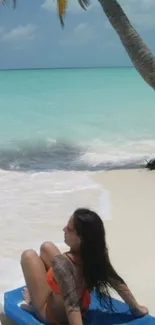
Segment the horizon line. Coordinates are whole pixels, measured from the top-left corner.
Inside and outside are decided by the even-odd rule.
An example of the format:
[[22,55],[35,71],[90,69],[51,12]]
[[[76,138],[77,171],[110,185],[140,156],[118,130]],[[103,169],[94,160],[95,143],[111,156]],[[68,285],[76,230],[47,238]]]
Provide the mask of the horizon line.
[[84,67],[80,66],[82,67],[52,67],[46,68],[48,67],[30,68],[32,67],[24,68],[0,68],[0,71],[18,71],[22,70],[20,71],[31,70],[61,70],[78,69],[102,69],[119,68],[117,69],[124,68],[135,68],[132,65],[130,66],[104,66]]

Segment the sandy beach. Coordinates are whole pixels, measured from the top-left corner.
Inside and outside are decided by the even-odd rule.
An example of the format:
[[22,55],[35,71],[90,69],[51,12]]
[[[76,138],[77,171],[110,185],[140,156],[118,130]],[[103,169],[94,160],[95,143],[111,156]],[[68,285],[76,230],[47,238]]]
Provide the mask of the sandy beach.
[[105,222],[107,233],[107,239],[111,258],[114,265],[117,270],[127,283],[140,304],[146,305],[149,309],[150,313],[155,316],[155,305],[154,301],[155,293],[155,237],[154,233],[155,229],[155,205],[154,201],[155,185],[155,172],[150,172],[146,170],[122,170],[118,171],[113,171],[96,173],[92,176],[95,181],[104,184],[104,187],[110,192],[111,208],[111,220]]
[[[119,170],[115,171],[89,173],[89,177],[94,181],[105,188],[109,193],[111,208],[110,214],[111,216],[111,220],[105,220],[105,224],[107,236],[107,240],[111,259],[114,266],[118,273],[122,276],[137,299],[139,303],[148,307],[151,315],[155,316],[155,305],[154,301],[155,293],[155,260],[154,256],[155,252],[155,238],[154,234],[155,228],[155,206],[154,202],[155,184],[155,172],[150,172],[146,170]],[[113,295],[121,299],[117,295]]]

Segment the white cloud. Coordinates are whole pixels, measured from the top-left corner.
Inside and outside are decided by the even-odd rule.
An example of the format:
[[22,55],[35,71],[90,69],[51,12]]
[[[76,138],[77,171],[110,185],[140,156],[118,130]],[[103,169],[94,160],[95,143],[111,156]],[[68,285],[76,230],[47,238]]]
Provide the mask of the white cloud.
[[87,23],[81,23],[77,25],[74,29],[74,34],[76,35],[80,35],[81,37],[81,34],[85,33],[85,30],[86,32],[89,28]]
[[52,12],[56,10],[56,2],[53,0],[45,0],[45,1],[42,5],[41,7],[44,9],[45,9]]
[[[154,1],[150,0],[136,0],[136,4],[135,1],[128,0],[128,5],[126,8],[126,12],[129,18],[134,25],[135,27],[139,27],[142,30],[151,30],[155,28],[155,18],[154,20],[155,12],[155,0]],[[153,8],[154,6],[154,10]]]
[[[138,28],[141,30],[151,30],[155,29],[155,0],[129,0],[123,1],[125,0],[120,0],[119,2],[125,12],[131,23],[132,24],[136,27],[134,28]],[[105,24],[105,28],[107,29],[112,28],[112,27],[108,20],[106,20]]]
[[[78,0],[68,0],[67,9],[67,10],[72,12],[73,13],[80,13],[85,12],[81,7],[78,2]],[[48,11],[52,12],[56,11],[57,7],[57,5],[56,0],[55,1],[53,0],[45,0],[41,7],[44,9],[48,10]],[[92,0],[90,4],[87,9],[89,10],[90,9],[98,4],[99,5],[97,0]]]
[[132,13],[131,18],[131,22],[135,24],[134,25],[141,28],[141,30],[151,30],[155,28],[155,22],[154,15],[151,15],[147,13],[137,12],[136,13]]
[[90,42],[96,38],[96,33],[95,35],[94,31],[91,26],[86,23],[80,23],[75,27],[70,35],[66,37],[63,37],[61,41],[59,43],[63,46],[71,46],[78,47],[87,45]]
[[129,0],[123,1],[125,0],[119,0],[119,2],[122,6],[126,6],[126,4],[134,9],[140,8],[140,10],[145,10],[147,6],[148,9],[154,7],[155,7],[155,0]]
[[154,7],[155,7],[155,0],[141,0],[142,4],[142,8],[145,9],[150,9]]
[[74,36],[80,39],[83,43],[86,42],[87,42],[87,43],[93,39],[94,39],[95,35],[93,30],[91,26],[86,23],[81,23],[77,25],[74,29]]
[[1,41],[6,42],[21,42],[30,41],[34,39],[36,35],[36,31],[37,27],[35,25],[31,24],[24,25],[26,26],[21,25],[12,29],[12,30],[5,32],[3,32],[3,36],[1,37]]

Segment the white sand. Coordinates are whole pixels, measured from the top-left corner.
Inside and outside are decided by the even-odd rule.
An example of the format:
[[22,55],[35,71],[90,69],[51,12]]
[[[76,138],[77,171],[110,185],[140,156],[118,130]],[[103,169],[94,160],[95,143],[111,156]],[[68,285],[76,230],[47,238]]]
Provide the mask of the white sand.
[[112,261],[116,269],[126,282],[140,304],[147,306],[151,314],[155,316],[155,172],[149,172],[146,170],[121,170],[119,171],[113,171],[96,173],[92,176],[94,180],[104,185],[104,187],[110,191],[110,195],[112,206],[111,215],[112,219],[109,221],[105,221],[105,225],[107,232],[107,239]]
[[155,172],[149,172],[145,170],[122,170],[116,171],[90,173],[91,178],[109,191],[111,203],[111,220],[106,220],[105,224],[107,235],[107,240],[109,248],[111,260],[118,273],[124,278],[139,303],[148,307],[151,314],[155,316],[155,303],[154,299],[155,295],[155,198]]

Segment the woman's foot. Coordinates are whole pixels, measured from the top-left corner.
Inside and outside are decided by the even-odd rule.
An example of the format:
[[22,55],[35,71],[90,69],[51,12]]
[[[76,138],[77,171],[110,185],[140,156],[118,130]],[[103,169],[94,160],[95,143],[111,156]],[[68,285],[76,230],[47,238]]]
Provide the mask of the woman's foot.
[[27,288],[25,287],[22,292],[23,299],[26,304],[30,304],[31,303],[31,299],[30,294]]
[[20,305],[21,308],[26,311],[33,314],[34,313],[34,309],[31,303],[31,297],[29,292],[27,288],[25,287],[22,292],[23,300],[23,301]]

